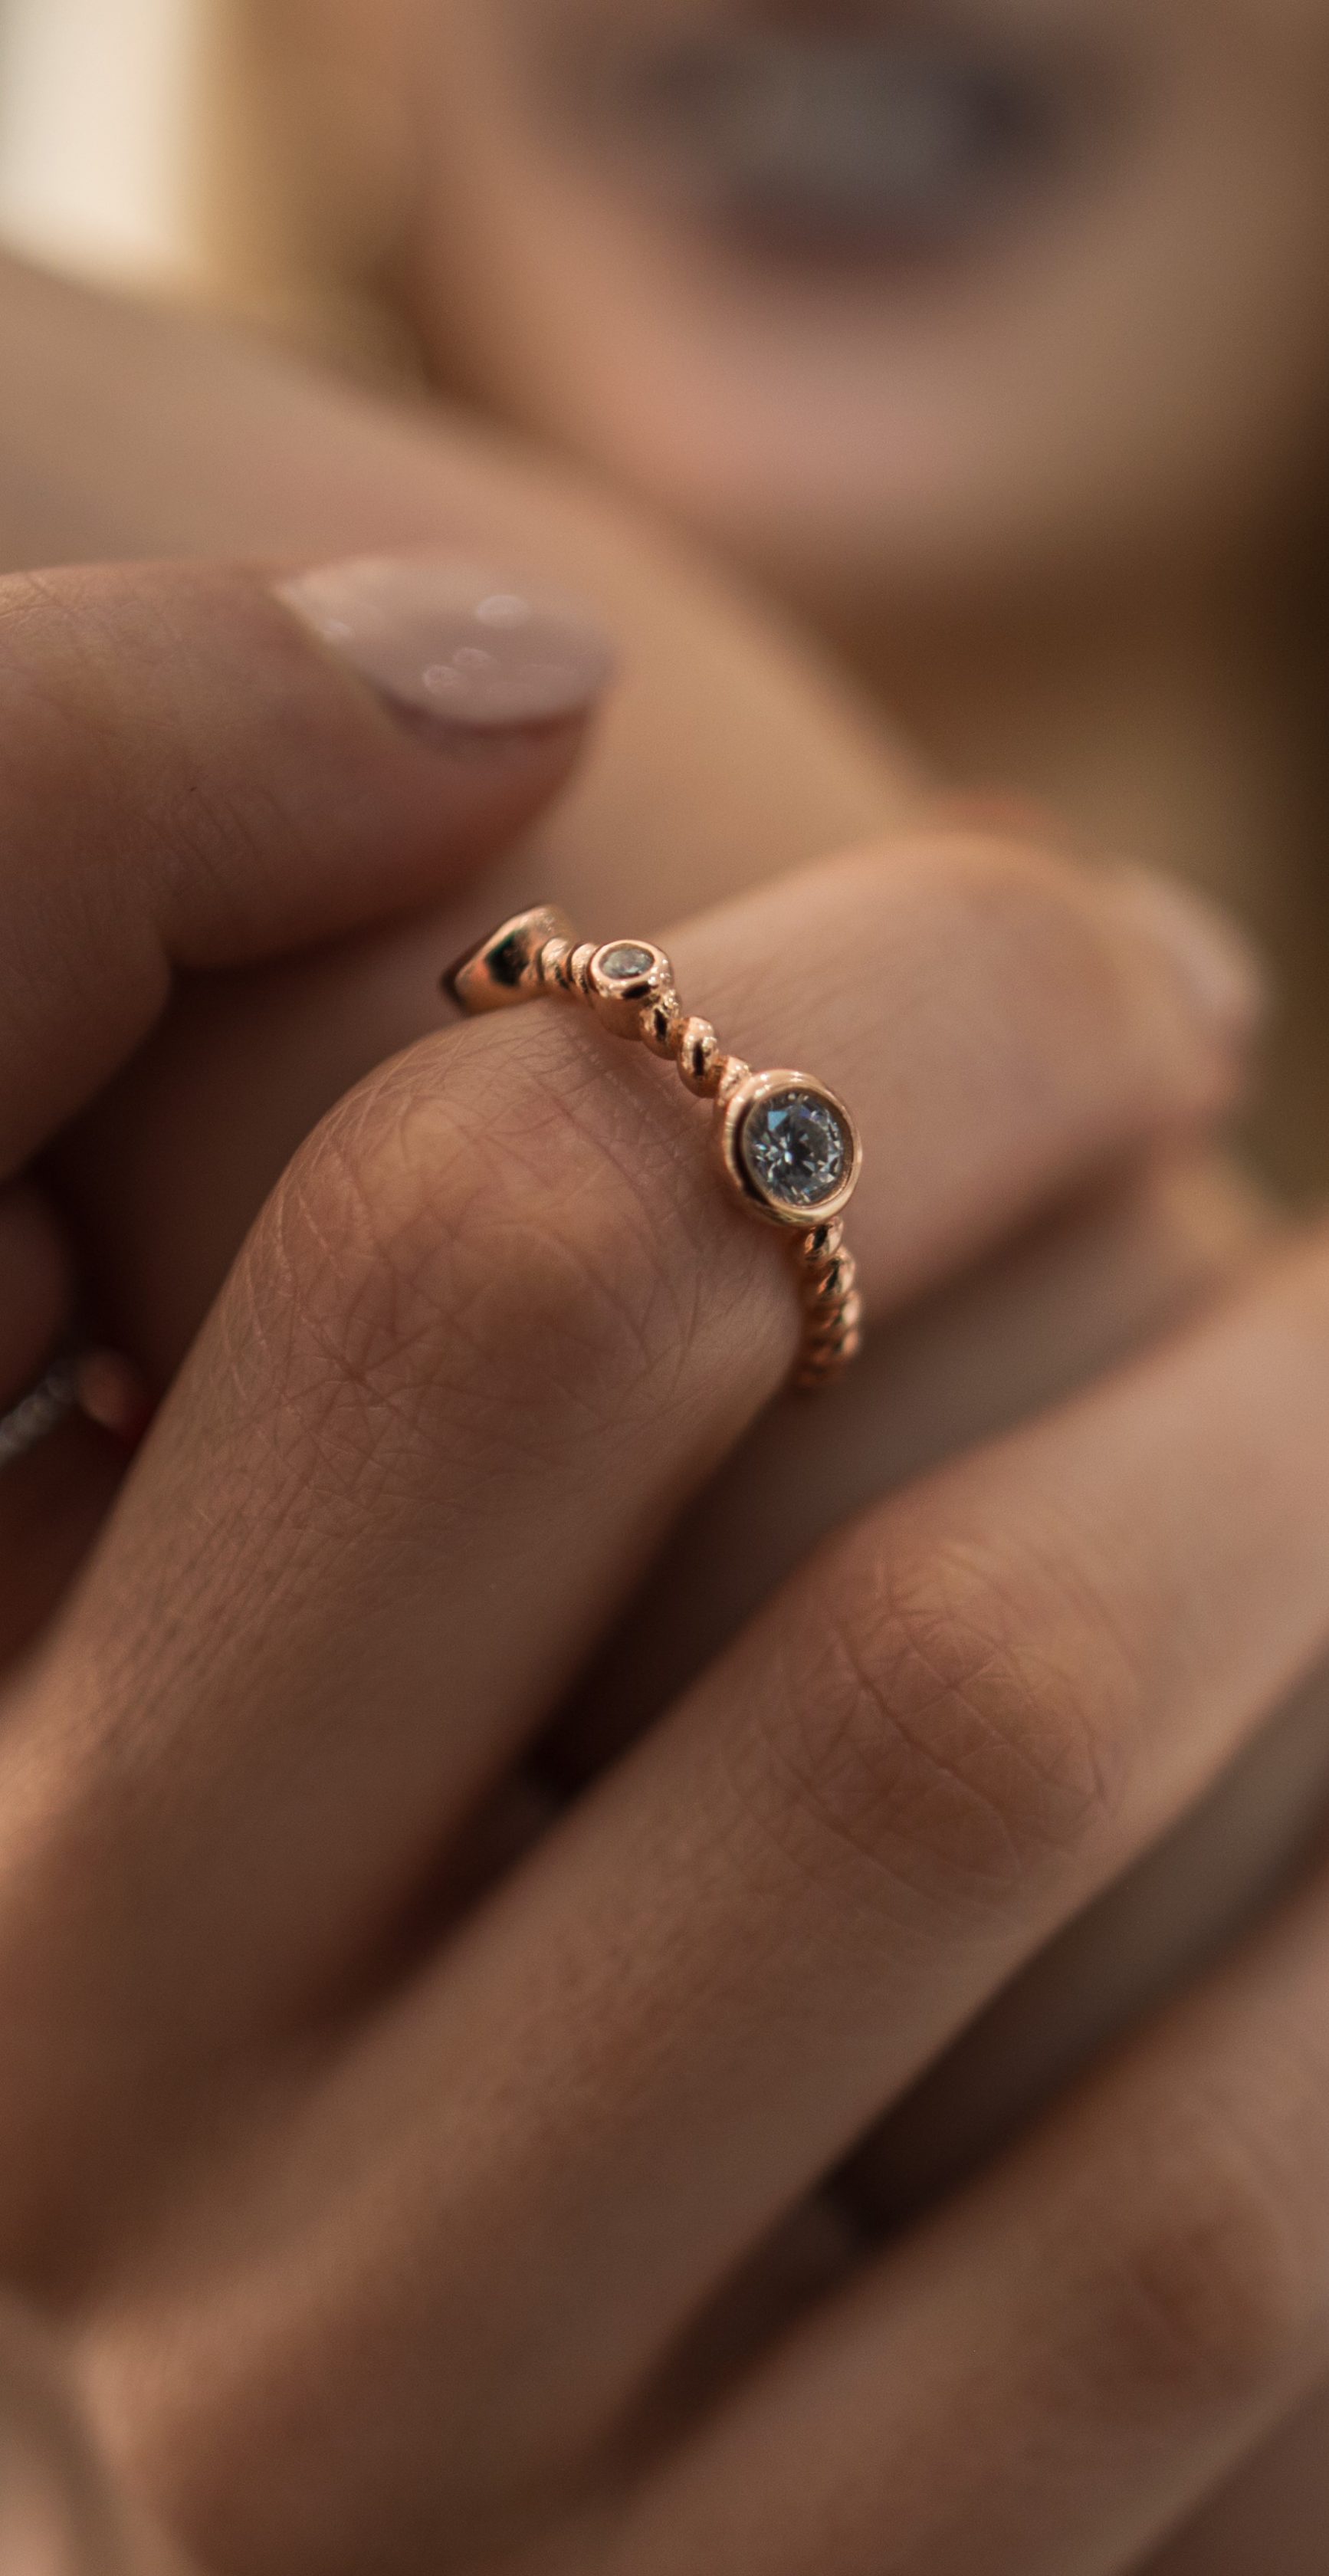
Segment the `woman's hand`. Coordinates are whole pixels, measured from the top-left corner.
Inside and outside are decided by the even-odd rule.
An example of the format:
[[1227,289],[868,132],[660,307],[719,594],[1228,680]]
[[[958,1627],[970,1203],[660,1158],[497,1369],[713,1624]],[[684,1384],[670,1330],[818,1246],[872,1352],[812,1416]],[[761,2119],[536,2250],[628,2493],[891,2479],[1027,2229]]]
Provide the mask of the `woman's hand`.
[[[533,818],[568,779],[603,669],[602,650],[574,621],[567,635],[560,710],[538,724],[431,728],[327,651],[258,574],[197,572],[185,566],[126,577],[100,569],[0,582],[0,894],[6,953],[0,1079],[0,1410],[13,1403],[87,1303],[102,1304],[111,1267],[109,1231],[31,1170],[52,1138],[139,1049],[182,985],[211,974],[211,990],[234,990],[241,969],[417,911]],[[114,1485],[114,1454],[90,1438],[72,1480],[40,1452],[0,1486],[7,1566],[0,1607],[0,1656],[33,1633],[77,1561]]]
[[[501,882],[444,902],[442,913],[274,971],[187,991],[148,1055],[86,1130],[77,1173],[67,1150],[64,1171],[123,1334],[158,1385],[187,1346],[262,1197],[323,1110],[375,1063],[437,1024],[436,964],[512,903],[557,893],[587,926],[658,925],[827,848],[919,817],[918,774],[791,636],[618,508],[437,409],[432,420],[346,391],[235,335],[63,287],[12,265],[0,265],[0,383],[22,393],[0,409],[0,552],[21,561],[124,549],[372,549],[428,538],[592,592],[613,619],[621,666],[593,759],[541,833],[541,854],[503,861]],[[1098,1186],[1031,1240],[884,1335],[839,1404],[777,1410],[713,1495],[696,1501],[678,1557],[653,1577],[612,1660],[609,1727],[645,1722],[698,1670],[816,1537],[892,1484],[1022,1417],[1170,1327],[1237,1274],[1268,1229],[1254,1196],[1218,1164],[1129,1174],[1123,1186]],[[1006,2126],[1030,2095],[1222,1936],[1286,1864],[1329,1758],[1327,1731],[1316,1711],[1299,1713],[1158,1873],[1160,1884],[1107,1907],[1047,1971],[1016,2033],[1009,2018],[893,2165],[934,2166],[944,2119],[949,2163]],[[606,1724],[584,1713],[576,1763]]]
[[[174,548],[333,553],[434,539],[595,592],[622,636],[623,679],[596,761],[549,830],[541,861],[439,928],[358,942],[354,955],[229,986],[235,1002],[193,995],[162,1038],[159,1068],[100,1119],[82,1182],[84,1218],[135,1344],[164,1371],[187,1341],[264,1190],[320,1110],[374,1061],[431,1025],[434,965],[513,895],[560,890],[592,924],[632,917],[645,925],[917,808],[917,775],[799,648],[617,510],[439,413],[432,422],[338,388],[235,336],[70,289],[6,263],[0,275],[0,545],[11,563]],[[842,1404],[774,1419],[710,1505],[692,1515],[686,1573],[696,1622],[678,1616],[679,1585],[657,1586],[631,1624],[637,1667],[618,1649],[594,1729],[652,1713],[663,1696],[649,1669],[663,1638],[666,1677],[692,1670],[814,1534],[894,1478],[1015,1419],[1180,1318],[1244,1265],[1265,1227],[1263,1212],[1218,1169],[1151,1179],[1092,1205],[885,1336]],[[1286,1867],[1324,1774],[1322,1708],[1308,1702],[1136,1887],[1107,1899],[960,2060],[856,2188],[865,2204],[898,2207],[1008,2124],[1085,2046],[1209,1948]],[[33,1468],[20,1542],[37,1575],[63,1569],[84,1541],[69,1511],[37,1510]],[[54,1293],[34,1271],[34,1349]],[[103,1468],[84,1463],[88,1519]]]
[[[633,1577],[788,1367],[796,1328],[784,1265],[714,1188],[694,1110],[656,1066],[555,1007],[445,1030],[370,1078],[304,1146],[254,1230],[62,1616],[11,1673],[0,1735],[0,2240],[10,2275],[64,2314],[109,2438],[208,2561],[289,2575],[344,2566],[793,2572],[1110,2570],[1126,2565],[1322,2362],[1329,2185],[1316,2089],[1319,1896],[962,2200],[861,2267],[820,2195],[845,2152],[1029,1954],[1177,1817],[1329,1641],[1320,1537],[1329,1497],[1329,1257],[1318,1243],[1153,1359],[862,1517],[803,1569],[662,1722],[561,1819],[540,1800],[529,1760]],[[1244,985],[1203,923],[1009,845],[948,839],[854,855],[684,925],[670,941],[689,997],[755,1062],[801,1058],[847,1094],[868,1140],[854,1236],[875,1315],[945,1278],[1102,1160],[1149,1152],[1219,1109],[1239,1065]],[[405,900],[434,866],[439,772],[247,576],[60,577],[24,591],[35,744],[83,679],[88,615],[118,646],[114,767],[13,759],[3,842],[14,858],[5,1021],[28,1029],[14,1161],[87,1089],[141,1036],[174,959],[200,968],[342,926],[371,905],[369,818],[396,822]],[[0,1486],[16,1520],[40,1465],[48,1511],[79,1510],[87,1459],[63,1436]],[[325,833],[304,832],[333,708],[340,760]],[[180,855],[180,778],[207,833]],[[811,2322],[790,2316],[793,2277],[823,2294]],[[285,720],[273,723],[269,653],[283,665]]]

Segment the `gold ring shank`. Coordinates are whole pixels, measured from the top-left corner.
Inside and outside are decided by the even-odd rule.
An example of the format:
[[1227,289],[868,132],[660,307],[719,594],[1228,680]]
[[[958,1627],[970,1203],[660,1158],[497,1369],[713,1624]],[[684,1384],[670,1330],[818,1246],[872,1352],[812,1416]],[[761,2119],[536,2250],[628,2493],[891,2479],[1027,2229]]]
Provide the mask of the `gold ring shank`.
[[443,986],[467,1013],[487,1012],[545,996],[562,997],[588,1007],[608,1030],[673,1062],[688,1091],[715,1104],[720,1166],[731,1190],[752,1215],[783,1230],[791,1250],[800,1296],[804,1329],[792,1383],[808,1389],[827,1385],[858,1354],[863,1316],[853,1257],[844,1244],[841,1220],[861,1168],[861,1143],[850,1111],[824,1084],[789,1067],[759,1072],[723,1050],[712,1024],[683,1010],[668,956],[650,941],[577,942],[572,926],[554,906],[539,906],[506,921],[444,974]]

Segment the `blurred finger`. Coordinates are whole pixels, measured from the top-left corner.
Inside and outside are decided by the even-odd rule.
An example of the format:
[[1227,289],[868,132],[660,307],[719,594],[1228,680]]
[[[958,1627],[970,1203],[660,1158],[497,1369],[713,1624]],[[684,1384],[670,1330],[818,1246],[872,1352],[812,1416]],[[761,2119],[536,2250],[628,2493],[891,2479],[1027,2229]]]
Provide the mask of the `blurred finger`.
[[[581,719],[605,675],[604,655],[579,628],[566,648],[568,685],[551,721],[511,718],[511,688],[498,721],[476,710],[467,660],[494,594],[468,576],[469,616],[456,607],[456,566],[381,576],[369,634],[327,606],[353,584],[287,583],[288,605],[260,573],[173,566],[11,576],[0,583],[0,1003],[0,1171],[14,1172],[144,1039],[181,971],[236,965],[315,943],[430,898],[547,802],[572,765]],[[429,685],[433,670],[464,685],[442,698]]]
[[1269,2439],[1207,2495],[1198,2513],[1141,2565],[1140,2576],[1269,2576],[1272,2546],[1276,2546],[1277,2576],[1322,2576],[1329,2485],[1329,2386],[1321,2384],[1309,2400],[1303,2399]]
[[[1329,2362],[1329,2028],[1329,1893],[1321,1877],[1241,1957],[1180,2004],[1045,2122],[1038,2134],[797,2332],[660,2482],[643,2516],[632,2518],[621,2563],[636,2576],[675,2576],[720,2562],[773,2576],[954,2575],[981,2562],[985,2576],[1124,2576],[1293,2406]],[[1215,2554],[1164,2553],[1159,2569],[1233,2566],[1221,2543]],[[1272,2519],[1282,2545],[1284,2494]]]

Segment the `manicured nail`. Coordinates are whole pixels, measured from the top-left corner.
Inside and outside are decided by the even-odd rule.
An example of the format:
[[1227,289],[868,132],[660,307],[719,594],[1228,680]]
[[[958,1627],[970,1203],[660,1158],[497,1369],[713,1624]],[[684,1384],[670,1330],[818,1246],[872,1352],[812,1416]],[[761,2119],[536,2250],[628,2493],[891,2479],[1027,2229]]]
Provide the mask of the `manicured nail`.
[[604,690],[613,668],[613,652],[607,633],[592,611],[562,594],[445,555],[416,554],[357,558],[305,572],[279,585],[278,596],[412,728],[445,740],[460,733],[495,733],[571,720],[587,712]]
[[1223,910],[1189,886],[1138,867],[1124,866],[1113,869],[1109,879],[1115,899],[1132,923],[1166,952],[1195,1008],[1223,1037],[1238,1042],[1251,1036],[1267,1014],[1270,987],[1263,963],[1245,931]]

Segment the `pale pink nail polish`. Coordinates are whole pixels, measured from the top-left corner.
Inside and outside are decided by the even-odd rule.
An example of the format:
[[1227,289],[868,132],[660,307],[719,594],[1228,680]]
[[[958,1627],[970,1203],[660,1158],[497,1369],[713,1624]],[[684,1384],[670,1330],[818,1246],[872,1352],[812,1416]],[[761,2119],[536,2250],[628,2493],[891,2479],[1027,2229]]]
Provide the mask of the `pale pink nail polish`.
[[613,669],[612,644],[594,612],[566,595],[443,554],[358,557],[302,573],[280,584],[277,595],[335,652],[345,659],[412,728],[445,737],[462,732],[493,733],[572,720],[587,712],[604,690]]

